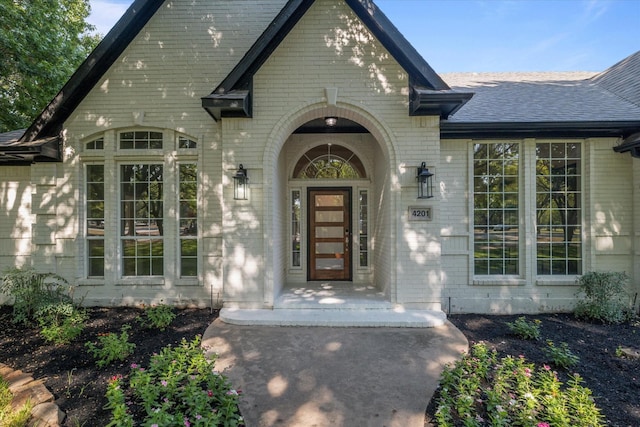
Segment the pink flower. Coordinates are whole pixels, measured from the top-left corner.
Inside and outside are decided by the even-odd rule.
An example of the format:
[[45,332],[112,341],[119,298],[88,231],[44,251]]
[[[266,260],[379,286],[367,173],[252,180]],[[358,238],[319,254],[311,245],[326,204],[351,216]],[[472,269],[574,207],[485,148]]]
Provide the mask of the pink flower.
[[162,386],[166,387],[168,383],[167,382],[166,380],[162,380],[161,382]]
[[550,427],[550,424],[549,424],[545,422],[541,422],[537,424],[537,427]]

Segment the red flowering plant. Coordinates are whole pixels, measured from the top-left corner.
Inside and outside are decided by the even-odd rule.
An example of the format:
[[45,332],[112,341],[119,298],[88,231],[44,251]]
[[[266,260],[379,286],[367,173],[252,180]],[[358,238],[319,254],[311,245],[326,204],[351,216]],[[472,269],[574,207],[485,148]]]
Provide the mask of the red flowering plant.
[[118,389],[122,394],[113,393],[109,384],[107,393],[108,403],[107,407],[112,411],[111,426],[126,425],[126,417],[122,415],[123,404],[135,425],[180,426],[194,427],[205,426],[243,426],[243,420],[239,413],[238,404],[239,392],[232,388],[228,380],[213,369],[214,358],[206,358],[200,344],[200,337],[196,337],[193,341],[189,342],[183,339],[180,345],[174,348],[170,346],[163,348],[161,352],[152,356],[147,369],[135,363],[131,365],[127,387]]

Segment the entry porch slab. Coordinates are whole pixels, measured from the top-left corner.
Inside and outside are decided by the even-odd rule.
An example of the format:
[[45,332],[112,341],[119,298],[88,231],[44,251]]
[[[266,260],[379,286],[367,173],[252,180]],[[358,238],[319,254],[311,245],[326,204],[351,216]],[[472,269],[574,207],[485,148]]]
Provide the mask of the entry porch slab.
[[310,282],[305,284],[287,286],[276,300],[273,309],[255,309],[223,308],[220,313],[220,319],[226,323],[238,325],[305,326],[347,327],[405,327],[426,328],[442,326],[446,321],[445,313],[438,310],[412,310],[390,303],[384,294],[371,285],[342,282]]

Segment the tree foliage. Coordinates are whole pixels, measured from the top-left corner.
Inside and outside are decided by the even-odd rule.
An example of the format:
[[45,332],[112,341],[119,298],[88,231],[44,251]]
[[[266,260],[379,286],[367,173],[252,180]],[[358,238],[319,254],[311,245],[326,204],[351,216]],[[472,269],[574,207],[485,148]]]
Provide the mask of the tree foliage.
[[28,127],[62,87],[99,41],[100,37],[90,32],[95,29],[85,21],[90,12],[89,0],[2,0],[0,4],[0,132],[8,131]]

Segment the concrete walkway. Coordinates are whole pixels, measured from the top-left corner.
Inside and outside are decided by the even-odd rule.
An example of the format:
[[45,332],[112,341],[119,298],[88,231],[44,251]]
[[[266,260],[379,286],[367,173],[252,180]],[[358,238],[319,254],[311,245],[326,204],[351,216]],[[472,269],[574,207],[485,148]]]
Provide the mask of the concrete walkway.
[[248,427],[289,426],[311,427],[336,426],[360,427],[371,426],[423,427],[425,409],[437,385],[443,366],[456,360],[468,345],[466,338],[450,323],[431,328],[388,328],[248,326],[230,325],[218,319],[205,331],[203,344],[207,350],[219,354],[215,366],[229,377],[234,387],[243,390],[240,407]]

